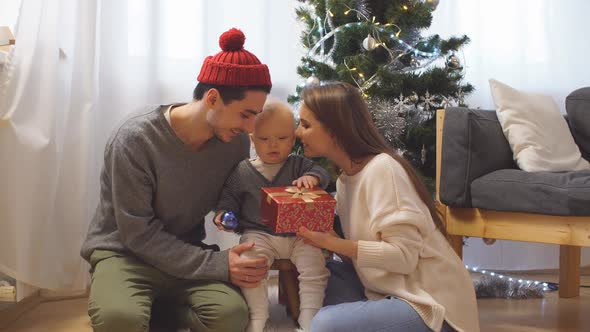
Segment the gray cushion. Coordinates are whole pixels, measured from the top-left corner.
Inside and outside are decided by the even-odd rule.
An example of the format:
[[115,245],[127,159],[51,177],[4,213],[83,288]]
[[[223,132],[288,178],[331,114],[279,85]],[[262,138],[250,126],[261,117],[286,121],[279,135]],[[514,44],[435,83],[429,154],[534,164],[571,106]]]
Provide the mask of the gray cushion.
[[457,207],[471,207],[471,197],[469,187],[473,180],[490,172],[500,169],[512,169],[517,167],[513,159],[513,154],[500,126],[495,111],[476,110],[465,108],[452,108],[446,108],[443,135],[441,172],[440,183],[440,201],[447,205]]
[[472,207],[494,210],[535,213],[553,215],[576,216],[590,216],[590,171],[562,172],[528,172],[517,170],[506,169],[496,171],[474,180],[471,186]]
[[590,161],[590,86],[573,91],[566,99],[566,108],[571,132],[584,158]]

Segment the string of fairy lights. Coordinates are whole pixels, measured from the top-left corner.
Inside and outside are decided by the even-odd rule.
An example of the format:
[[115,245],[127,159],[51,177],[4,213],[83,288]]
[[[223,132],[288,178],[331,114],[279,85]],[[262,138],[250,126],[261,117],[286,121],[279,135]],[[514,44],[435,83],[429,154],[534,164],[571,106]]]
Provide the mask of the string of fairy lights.
[[[399,37],[402,31],[400,27],[392,22],[383,24],[377,22],[374,16],[370,18],[365,13],[347,6],[343,12],[345,16],[355,12],[362,21],[358,22],[351,22],[335,27],[332,20],[335,15],[334,11],[329,8],[328,1],[326,0],[326,13],[324,22],[317,16],[313,21],[314,25],[310,30],[307,37],[309,42],[314,29],[320,34],[320,38],[307,53],[307,57],[313,60],[327,65],[332,68],[336,66],[332,57],[338,43],[338,34],[354,27],[366,27],[371,31],[362,43],[363,49],[371,51],[378,47],[385,49],[391,61],[385,65],[385,69],[401,73],[411,71],[425,67],[441,57],[440,49],[436,47],[430,52],[419,49],[411,45]],[[378,78],[376,73],[367,78],[365,74],[356,67],[351,67],[344,61],[346,67],[355,83],[362,93],[376,83]],[[397,69],[394,65],[398,59],[407,55],[411,55],[411,66]],[[300,87],[321,83],[318,78],[312,74]],[[459,70],[460,64],[456,56],[451,55],[452,62]],[[333,40],[331,49],[326,53],[326,43],[331,37]],[[309,72],[314,73],[314,68],[308,64],[303,64]],[[426,46],[426,41],[420,41],[416,44]],[[408,10],[408,6],[404,5],[402,10]],[[326,32],[326,26],[330,27],[330,31]]]
[[[289,97],[296,109],[301,91],[306,87],[321,85],[320,77],[335,77],[328,69],[334,70],[338,76],[347,75],[349,81],[358,87],[359,91],[368,102],[373,104],[371,110],[376,124],[390,144],[402,145],[400,136],[408,123],[419,123],[432,117],[432,110],[442,107],[464,104],[465,93],[460,88],[451,94],[431,93],[427,90],[420,93],[413,92],[406,96],[401,95],[396,99],[379,98],[370,96],[370,88],[379,84],[384,76],[392,76],[418,71],[426,68],[438,59],[446,58],[445,66],[448,71],[463,71],[464,67],[454,51],[441,51],[443,44],[439,38],[423,38],[410,28],[405,31],[394,21],[380,22],[373,14],[366,1],[360,0],[355,1],[354,9],[340,2],[324,0],[323,7],[324,15],[314,12],[310,3],[308,11],[305,6],[298,12],[300,20],[307,22],[308,30],[303,34],[309,49],[299,68],[304,74],[305,79],[299,83],[294,93]],[[335,53],[342,44],[346,50],[356,40],[344,38],[354,36],[358,41],[360,52],[352,56],[335,57]],[[401,11],[409,11],[414,3],[419,2],[430,6],[434,11],[440,0],[413,0],[401,6]],[[422,149],[415,159],[417,163],[426,164],[427,147],[422,143]],[[374,70],[373,59],[379,59],[378,70]],[[346,22],[338,26],[334,25],[335,20]],[[361,42],[364,35],[360,31],[368,34]],[[400,153],[405,153],[402,147]],[[352,15],[357,15],[353,20]]]
[[[323,23],[320,17],[313,18],[313,25],[307,35],[308,45],[313,37],[314,30],[320,34],[318,38],[307,53],[307,58],[326,65],[333,69],[337,66],[332,59],[338,44],[338,35],[354,28],[365,28],[370,32],[361,44],[366,51],[371,51],[379,47],[383,48],[389,56],[389,63],[385,65],[385,69],[398,73],[404,73],[426,67],[436,60],[441,58],[442,54],[440,48],[436,46],[432,47],[430,52],[413,46],[401,38],[402,29],[392,22],[381,24],[374,16],[370,16],[356,9],[348,7],[341,13],[345,16],[355,12],[360,21],[347,23],[336,27],[333,23],[333,19],[337,13],[329,7],[328,1],[325,2],[326,14]],[[468,271],[495,278],[519,285],[521,287],[528,287],[537,289],[543,292],[556,289],[556,284],[535,280],[516,278],[484,269],[474,266],[464,265]],[[378,78],[376,73],[367,78],[367,75],[344,59],[343,64],[363,95],[367,97],[366,90],[376,83]],[[313,73],[305,81],[299,84],[300,88],[310,85],[317,85],[321,83],[314,73],[316,69],[308,61],[304,61],[303,65],[308,72]],[[446,63],[447,67],[453,70],[462,70],[463,68],[458,57],[453,53],[448,58]],[[412,56],[410,66],[395,67],[396,60],[408,55]],[[428,43],[423,40],[416,42],[417,47],[426,48]],[[437,6],[438,0],[425,0]],[[400,96],[400,103],[405,103],[406,97]],[[449,100],[445,97],[442,104],[450,104]],[[427,92],[426,99],[426,109],[430,98]],[[332,38],[331,46],[329,50],[326,44]],[[403,5],[401,10],[409,10],[408,5]]]
[[479,273],[483,275],[487,275],[501,279],[504,279],[510,282],[516,282],[522,285],[537,286],[541,285],[544,292],[550,290],[549,283],[541,281],[535,280],[531,280],[519,278],[515,278],[491,271],[474,266],[465,265],[466,269],[471,272],[475,272]]

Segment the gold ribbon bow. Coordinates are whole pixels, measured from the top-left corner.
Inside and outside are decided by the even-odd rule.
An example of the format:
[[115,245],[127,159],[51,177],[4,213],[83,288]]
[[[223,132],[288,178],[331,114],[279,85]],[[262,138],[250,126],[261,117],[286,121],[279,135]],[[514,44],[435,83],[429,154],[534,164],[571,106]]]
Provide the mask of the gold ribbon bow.
[[288,187],[282,192],[268,193],[267,202],[270,204],[272,197],[283,196],[289,196],[296,199],[301,199],[307,203],[312,203],[315,199],[321,197],[317,194],[324,194],[324,191],[308,191],[308,189],[304,188],[292,187]]

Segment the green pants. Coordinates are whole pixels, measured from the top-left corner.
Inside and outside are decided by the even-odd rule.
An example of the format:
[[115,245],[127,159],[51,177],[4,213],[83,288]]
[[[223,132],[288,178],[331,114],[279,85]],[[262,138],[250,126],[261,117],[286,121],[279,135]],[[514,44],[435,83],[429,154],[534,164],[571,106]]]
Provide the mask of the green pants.
[[96,250],[90,258],[93,269],[88,311],[94,332],[125,332],[148,331],[153,308],[154,316],[160,316],[159,320],[164,321],[171,327],[188,328],[192,331],[205,332],[221,331],[225,332],[244,331],[248,322],[248,308],[238,289],[230,284],[216,281],[200,281],[179,279],[166,274],[132,256],[110,251]]

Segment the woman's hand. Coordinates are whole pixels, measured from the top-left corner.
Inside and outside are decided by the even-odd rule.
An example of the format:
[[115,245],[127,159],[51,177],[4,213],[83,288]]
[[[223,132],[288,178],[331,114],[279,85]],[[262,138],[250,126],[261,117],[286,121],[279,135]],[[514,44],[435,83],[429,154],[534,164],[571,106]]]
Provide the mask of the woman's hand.
[[303,238],[305,243],[309,244],[322,249],[326,249],[330,250],[329,245],[331,240],[338,237],[336,233],[333,230],[329,232],[322,232],[312,231],[304,227],[300,227],[296,235]]
[[305,242],[316,247],[334,252],[341,255],[356,259],[357,255],[358,246],[356,241],[348,240],[339,238],[337,234],[332,230],[328,232],[322,232],[312,231],[304,227],[300,227],[296,235],[303,238]]

